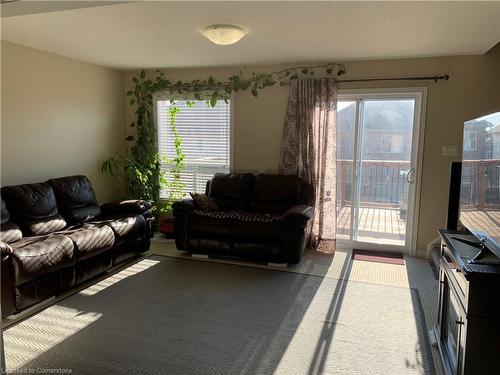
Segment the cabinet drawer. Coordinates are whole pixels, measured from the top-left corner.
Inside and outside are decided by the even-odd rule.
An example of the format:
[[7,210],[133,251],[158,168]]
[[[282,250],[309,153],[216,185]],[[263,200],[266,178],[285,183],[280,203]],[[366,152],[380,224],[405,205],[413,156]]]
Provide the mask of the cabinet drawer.
[[464,273],[458,268],[456,262],[449,252],[445,244],[442,244],[441,258],[440,260],[442,269],[446,274],[449,282],[453,284],[453,287],[458,294],[464,307],[466,307],[467,295],[468,295],[469,283],[465,277]]

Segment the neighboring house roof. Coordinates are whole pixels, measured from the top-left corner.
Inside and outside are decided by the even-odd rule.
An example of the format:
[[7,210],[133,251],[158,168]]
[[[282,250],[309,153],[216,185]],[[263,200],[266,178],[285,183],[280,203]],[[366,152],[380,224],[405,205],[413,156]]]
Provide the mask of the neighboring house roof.
[[[364,123],[365,129],[373,129],[378,131],[382,130],[399,132],[404,131],[412,130],[413,114],[413,105],[410,101],[406,102],[401,102],[399,106],[398,105],[396,111],[393,102],[374,101],[365,106],[364,119]],[[348,127],[354,122],[355,112],[355,105],[354,104],[345,108],[338,112],[339,119],[339,123],[344,125],[344,127]]]

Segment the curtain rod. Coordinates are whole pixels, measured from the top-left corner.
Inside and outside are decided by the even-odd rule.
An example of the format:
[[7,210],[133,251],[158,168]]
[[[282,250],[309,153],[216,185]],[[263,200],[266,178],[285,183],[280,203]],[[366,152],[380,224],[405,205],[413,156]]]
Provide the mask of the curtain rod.
[[[447,74],[445,75],[426,76],[416,77],[400,77],[378,78],[370,78],[350,79],[346,79],[343,80],[341,79],[335,81],[339,83],[360,82],[384,81],[413,81],[432,80],[436,83],[438,80],[442,80],[447,81],[451,77]],[[291,83],[287,82],[287,83],[283,84],[287,86]]]
[[354,79],[350,79],[338,80],[336,81],[340,83],[349,82],[359,82],[382,81],[397,81],[420,80],[434,80],[432,81],[436,82],[439,80],[443,80],[447,81],[450,78],[448,74],[444,75],[427,76],[417,77],[401,77],[379,78],[370,78]]

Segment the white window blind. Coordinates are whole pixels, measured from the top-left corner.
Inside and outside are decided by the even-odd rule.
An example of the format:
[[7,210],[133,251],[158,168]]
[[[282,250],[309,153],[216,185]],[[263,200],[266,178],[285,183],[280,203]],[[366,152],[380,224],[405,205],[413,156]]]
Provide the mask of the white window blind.
[[[182,141],[182,149],[185,155],[185,169],[180,180],[185,184],[185,193],[194,192],[204,193],[206,181],[212,178],[214,174],[220,172],[229,173],[230,169],[230,104],[220,99],[215,107],[209,107],[205,101],[190,101],[194,104],[190,107],[183,101],[179,101],[174,104],[181,110],[176,117],[176,126]],[[157,115],[159,134],[159,150],[161,154],[171,160],[175,157],[175,152],[169,112],[170,100],[158,100],[157,105]],[[169,177],[169,171],[171,167],[162,160],[162,169],[167,172],[167,180]],[[160,198],[168,197],[166,191],[160,191]]]

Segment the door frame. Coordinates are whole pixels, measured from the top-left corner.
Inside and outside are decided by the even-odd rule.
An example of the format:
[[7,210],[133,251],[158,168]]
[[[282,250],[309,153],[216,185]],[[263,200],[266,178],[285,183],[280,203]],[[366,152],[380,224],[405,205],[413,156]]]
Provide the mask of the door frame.
[[[336,240],[340,246],[345,245],[351,248],[367,249],[379,251],[384,251],[404,253],[411,256],[415,256],[417,249],[417,239],[421,194],[423,163],[423,155],[425,136],[425,127],[428,87],[399,87],[395,88],[346,89],[338,89],[338,101],[350,100],[357,102],[356,121],[357,128],[355,136],[354,152],[358,163],[359,161],[359,149],[358,140],[360,128],[359,123],[361,121],[359,113],[359,99],[397,99],[402,97],[415,98],[414,123],[412,137],[411,159],[415,164],[414,188],[412,193],[412,197],[408,196],[408,207],[411,201],[413,213],[407,217],[407,239],[404,246],[385,244],[378,244],[363,242],[352,240]],[[354,219],[354,205],[351,206],[351,224],[353,224]],[[352,186],[352,193],[354,193],[355,186]]]

